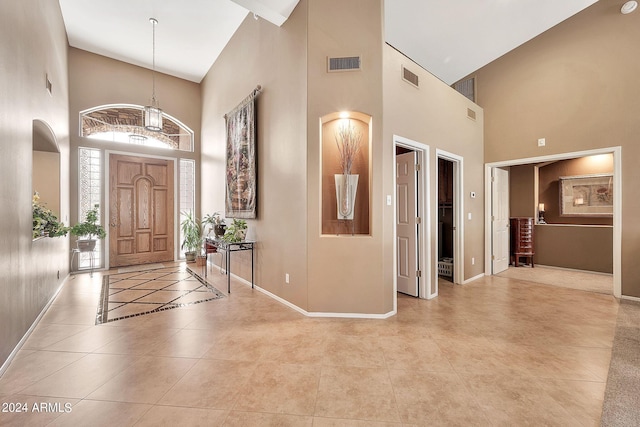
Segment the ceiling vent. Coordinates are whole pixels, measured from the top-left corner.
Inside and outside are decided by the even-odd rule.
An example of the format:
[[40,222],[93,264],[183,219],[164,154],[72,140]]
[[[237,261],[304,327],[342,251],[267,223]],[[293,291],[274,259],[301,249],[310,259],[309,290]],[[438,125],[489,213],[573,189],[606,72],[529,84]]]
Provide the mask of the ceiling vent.
[[327,62],[328,72],[358,71],[361,70],[361,56],[351,56],[349,57],[328,57]]
[[476,119],[476,112],[473,110],[469,108],[467,108],[467,117],[475,121]]
[[472,78],[465,79],[457,82],[452,85],[453,88],[473,102],[475,102],[475,77],[470,77]]
[[418,75],[412,72],[403,66],[402,69],[402,79],[408,83],[416,87],[419,87],[419,79]]

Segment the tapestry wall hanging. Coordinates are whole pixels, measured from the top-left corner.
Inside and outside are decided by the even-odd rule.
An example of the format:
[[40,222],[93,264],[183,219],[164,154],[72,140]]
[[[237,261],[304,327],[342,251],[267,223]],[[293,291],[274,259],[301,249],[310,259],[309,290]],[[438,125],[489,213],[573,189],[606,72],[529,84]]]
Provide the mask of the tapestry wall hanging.
[[256,218],[257,185],[256,162],[256,111],[255,107],[256,97],[260,91],[260,85],[234,109],[225,116],[226,124],[226,185],[225,216],[229,218]]

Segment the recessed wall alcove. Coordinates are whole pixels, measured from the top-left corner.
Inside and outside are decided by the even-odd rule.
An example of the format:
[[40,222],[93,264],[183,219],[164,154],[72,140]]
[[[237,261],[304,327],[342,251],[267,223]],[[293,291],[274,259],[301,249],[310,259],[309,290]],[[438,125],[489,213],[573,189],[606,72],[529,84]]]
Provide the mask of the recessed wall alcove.
[[33,120],[32,139],[32,194],[37,191],[40,198],[39,203],[47,207],[57,215],[60,215],[60,152],[56,137],[51,127],[44,121],[36,119]]
[[[321,161],[321,195],[322,223],[321,229],[323,235],[338,235],[342,236],[361,235],[370,235],[371,211],[370,207],[371,189],[371,137],[372,117],[364,113],[347,111],[345,112],[335,112],[324,116],[320,119]],[[358,180],[353,211],[353,219],[339,219],[335,175],[343,173],[337,141],[339,137],[340,130],[350,128],[360,136],[359,149],[354,157],[351,174],[358,174]]]

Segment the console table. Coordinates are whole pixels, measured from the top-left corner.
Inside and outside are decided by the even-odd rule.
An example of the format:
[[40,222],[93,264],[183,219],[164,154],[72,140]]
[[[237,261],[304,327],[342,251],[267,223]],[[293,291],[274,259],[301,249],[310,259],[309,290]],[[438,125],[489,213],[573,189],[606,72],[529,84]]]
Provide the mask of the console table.
[[219,239],[206,238],[205,242],[206,246],[206,255],[207,259],[205,260],[205,279],[207,276],[207,260],[208,260],[209,248],[216,248],[217,252],[225,253],[225,273],[227,274],[228,288],[228,293],[230,293],[230,256],[231,252],[251,250],[251,282],[252,290],[254,287],[254,248],[255,242],[253,241],[229,242]]

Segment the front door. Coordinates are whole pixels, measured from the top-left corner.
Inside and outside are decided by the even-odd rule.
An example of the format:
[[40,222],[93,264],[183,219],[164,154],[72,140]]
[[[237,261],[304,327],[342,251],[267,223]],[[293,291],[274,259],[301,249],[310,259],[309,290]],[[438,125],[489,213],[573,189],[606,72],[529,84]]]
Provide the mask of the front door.
[[413,296],[418,296],[419,283],[418,270],[418,252],[417,247],[418,229],[417,218],[418,214],[417,207],[416,168],[417,160],[416,151],[396,155],[397,170],[396,182],[397,212],[397,291]]
[[492,231],[493,235],[492,260],[492,273],[497,274],[508,269],[510,259],[509,252],[509,242],[510,238],[509,227],[509,171],[498,168],[492,168]]
[[111,154],[109,172],[110,197],[109,201],[110,235],[110,267],[172,261],[174,257],[174,161],[168,160]]

